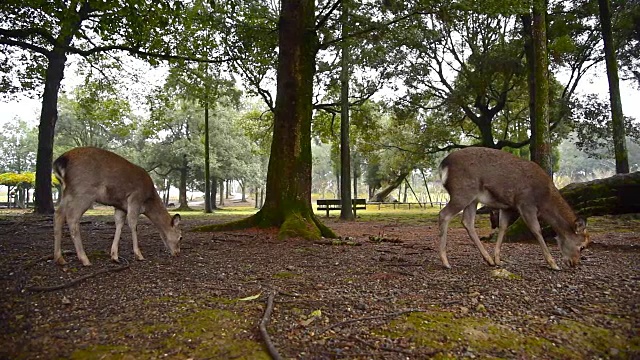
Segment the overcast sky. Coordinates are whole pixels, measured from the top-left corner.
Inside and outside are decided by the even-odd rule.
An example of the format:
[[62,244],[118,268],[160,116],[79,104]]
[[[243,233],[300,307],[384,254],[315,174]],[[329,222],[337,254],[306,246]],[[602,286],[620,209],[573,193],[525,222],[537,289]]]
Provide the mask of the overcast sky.
[[[33,124],[37,125],[41,108],[41,104],[40,99],[30,99],[21,97],[13,101],[0,101],[0,126],[15,119],[16,117]],[[604,99],[608,99],[608,83],[606,77],[604,66],[599,66],[594,72],[597,76],[591,75],[590,77],[582,79],[578,88],[578,95],[583,94],[595,93]],[[633,87],[630,82],[621,82],[621,90],[623,111],[626,116],[631,116],[640,122],[640,91]],[[152,85],[162,85],[162,74],[166,74],[166,70],[158,69],[152,69],[147,66],[145,81],[132,85],[131,91],[140,93],[148,90]],[[62,83],[63,89],[68,91],[80,82],[77,77],[67,75]],[[71,68],[67,68],[67,73],[73,73]],[[559,76],[562,82],[562,76]]]

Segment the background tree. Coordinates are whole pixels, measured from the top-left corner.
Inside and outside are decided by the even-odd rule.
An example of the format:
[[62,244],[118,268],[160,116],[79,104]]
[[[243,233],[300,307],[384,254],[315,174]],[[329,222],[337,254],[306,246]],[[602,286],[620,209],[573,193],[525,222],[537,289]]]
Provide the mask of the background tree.
[[610,0],[598,0],[599,8],[600,21],[606,64],[612,115],[612,120],[611,124],[612,128],[616,169],[616,173],[629,173],[628,155],[626,147],[626,141],[619,83],[618,68],[615,51],[611,20],[611,9]]
[[[7,59],[2,66],[8,72],[1,82],[4,89],[14,90],[18,88],[10,79],[17,75],[19,84],[31,88],[44,84],[39,130],[36,175],[36,213],[51,214],[54,210],[51,198],[51,171],[54,131],[58,117],[57,108],[60,87],[69,55],[78,55],[90,61],[104,52],[125,51],[143,57],[155,56],[167,59],[191,59],[188,55],[178,55],[172,50],[183,51],[182,42],[171,42],[183,27],[183,3],[143,3],[132,1],[108,3],[90,0],[79,2],[59,2],[53,3],[4,1],[0,6],[0,46]],[[23,62],[25,58],[32,61]]]

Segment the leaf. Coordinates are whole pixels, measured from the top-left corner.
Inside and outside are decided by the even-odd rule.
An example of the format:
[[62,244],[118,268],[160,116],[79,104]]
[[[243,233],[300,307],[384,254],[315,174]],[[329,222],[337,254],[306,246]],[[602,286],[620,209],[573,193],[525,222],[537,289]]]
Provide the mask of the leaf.
[[320,309],[318,309],[314,311],[309,315],[310,318],[317,317],[321,317],[322,315],[322,313]]
[[250,301],[258,299],[261,295],[261,293],[258,293],[258,294],[251,296],[239,299],[237,300],[240,301]]

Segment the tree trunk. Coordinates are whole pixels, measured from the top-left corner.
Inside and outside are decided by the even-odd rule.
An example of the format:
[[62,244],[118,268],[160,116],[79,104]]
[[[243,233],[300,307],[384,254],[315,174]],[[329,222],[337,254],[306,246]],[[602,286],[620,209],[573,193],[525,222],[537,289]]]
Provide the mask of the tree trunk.
[[55,127],[58,117],[57,107],[58,103],[59,88],[64,75],[64,71],[67,58],[63,49],[54,49],[48,56],[48,64],[46,72],[38,136],[38,146],[36,162],[35,190],[34,195],[35,209],[35,213],[42,214],[52,214],[54,210],[51,185],[52,181],[51,176],[52,172],[53,150]]
[[598,0],[602,36],[604,44],[604,50],[607,70],[612,117],[612,124],[614,148],[616,167],[616,173],[629,173],[629,168],[628,155],[626,145],[624,122],[619,85],[618,67],[616,59],[611,23],[611,17],[610,0]]
[[246,202],[246,196],[245,181],[240,181],[241,193],[241,202]]
[[530,160],[537,163],[536,149],[536,117],[535,96],[536,92],[535,77],[535,65],[532,28],[532,18],[531,14],[525,14],[521,17],[523,25],[523,33],[525,57],[527,66],[527,77],[529,93],[529,110],[530,136]]
[[406,177],[408,176],[409,172],[401,174],[392,182],[385,187],[381,189],[370,197],[369,202],[384,202],[391,192],[400,186]]
[[298,237],[313,239],[323,237],[337,237],[334,233],[320,222],[314,214],[311,204],[311,132],[313,81],[315,70],[315,58],[318,48],[318,40],[315,28],[315,0],[282,0],[278,29],[279,37],[279,45],[277,75],[277,90],[273,136],[267,174],[266,195],[263,208],[253,216],[234,223],[201,227],[201,231],[251,227],[257,225],[263,227],[280,227],[279,238]]
[[[583,217],[635,213],[640,213],[640,171],[627,174],[619,174],[612,177],[581,183],[573,183],[559,190],[561,194],[578,215]],[[518,219],[515,223],[508,228],[506,236],[508,241],[536,241],[522,220]],[[548,226],[543,226],[543,236],[547,238],[555,235],[552,229]]]
[[211,184],[210,189],[211,187],[210,202],[212,210],[216,209],[218,208],[216,204],[217,188],[217,177],[213,176],[211,179]]
[[548,69],[547,47],[546,24],[546,0],[534,0],[533,5],[533,19],[532,30],[534,61],[534,70],[535,92],[529,96],[533,96],[535,109],[534,114],[535,124],[532,128],[535,135],[534,143],[536,147],[531,150],[535,153],[536,162],[552,177],[551,147],[549,133],[549,92]]
[[187,178],[189,166],[187,156],[183,155],[183,165],[180,169],[180,173],[179,196],[179,210],[189,210],[187,195]]
[[225,196],[225,181],[224,179],[220,179],[219,182],[219,190],[220,194],[219,199],[219,204],[220,206],[224,206],[225,204],[225,200],[224,202]]
[[[341,176],[340,191],[340,198],[342,199],[340,220],[355,220],[351,201],[352,197],[350,184],[351,180],[351,171],[350,166],[351,162],[350,149],[349,118],[349,47],[346,38],[342,41],[341,48],[341,72],[340,76],[341,88],[341,120],[340,143],[340,172]],[[342,11],[340,20],[342,28],[342,37],[348,36],[347,28],[348,20],[347,0],[342,0]]]
[[204,125],[204,154],[205,166],[204,170],[205,176],[205,192],[204,196],[205,204],[205,213],[212,213],[211,199],[210,176],[210,170],[209,127],[209,103],[208,99],[209,91],[209,86],[205,84],[205,95],[204,110],[205,114]]

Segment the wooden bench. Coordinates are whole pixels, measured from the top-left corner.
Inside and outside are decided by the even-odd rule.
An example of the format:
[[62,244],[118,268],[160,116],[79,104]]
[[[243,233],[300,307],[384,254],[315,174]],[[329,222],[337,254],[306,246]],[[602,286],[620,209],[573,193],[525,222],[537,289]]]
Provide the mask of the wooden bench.
[[[322,210],[326,211],[326,216],[329,217],[329,212],[333,210],[341,210],[342,200],[338,199],[316,199],[317,207],[318,212]],[[354,212],[355,216],[355,210],[366,210],[366,199],[352,199],[352,201]]]

